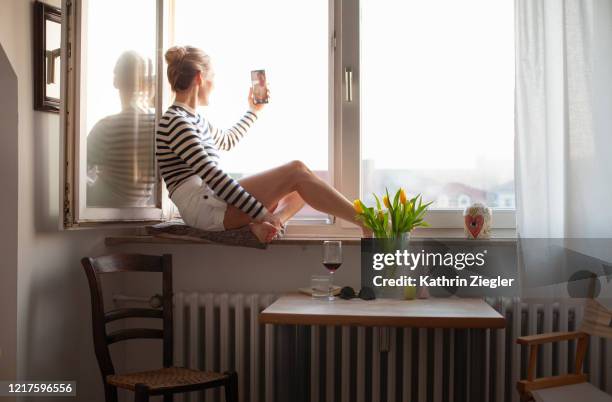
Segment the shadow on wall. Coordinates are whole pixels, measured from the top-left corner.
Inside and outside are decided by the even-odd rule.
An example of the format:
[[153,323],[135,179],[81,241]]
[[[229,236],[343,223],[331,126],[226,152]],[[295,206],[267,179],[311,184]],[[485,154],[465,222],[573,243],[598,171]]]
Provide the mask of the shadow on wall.
[[61,167],[60,163],[61,151],[60,121],[58,115],[45,112],[34,112],[33,117],[33,133],[36,138],[32,141],[34,160],[33,172],[34,190],[34,196],[33,211],[35,228],[37,232],[57,232],[62,218],[62,211],[60,207],[60,189]]
[[2,268],[0,272],[0,321],[2,325],[0,332],[0,378],[14,378],[16,373],[17,311],[17,276],[18,246],[17,239],[18,217],[17,209],[18,201],[18,174],[17,170],[18,162],[18,92],[17,77],[2,46],[0,44],[0,86],[2,93],[0,100],[0,136],[2,143],[0,150],[0,189],[0,206],[0,220],[3,226],[0,232],[0,255],[2,255]]

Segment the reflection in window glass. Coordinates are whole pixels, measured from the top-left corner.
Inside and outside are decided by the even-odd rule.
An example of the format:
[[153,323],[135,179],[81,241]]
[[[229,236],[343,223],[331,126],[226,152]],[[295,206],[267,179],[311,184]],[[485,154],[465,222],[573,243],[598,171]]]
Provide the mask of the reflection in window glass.
[[[217,126],[228,127],[236,123],[248,107],[247,100],[252,70],[265,69],[271,92],[270,103],[265,107],[258,120],[240,144],[229,152],[222,152],[221,166],[236,179],[298,159],[304,162],[321,177],[328,180],[328,134],[329,130],[328,99],[328,2],[323,0],[309,1],[242,0],[224,1],[202,0],[175,0],[175,44],[200,47],[210,55],[215,73],[215,89],[208,107],[200,111]],[[304,208],[299,217],[323,217],[314,210]]]
[[373,202],[372,192],[381,193],[387,186],[390,191],[400,186],[406,187],[411,194],[422,192],[425,199],[435,201],[433,208],[462,208],[474,202],[483,202],[494,208],[514,208],[513,148],[514,124],[514,26],[513,1],[468,0],[460,2],[453,0],[420,1],[362,0],[361,5],[361,44],[362,194],[369,202]]
[[84,100],[86,113],[82,113],[87,133],[87,188],[86,203],[88,207],[132,207],[155,206],[155,186],[156,180],[154,150],[155,108],[156,2],[149,0],[89,0],[86,4],[86,23],[83,27],[87,45],[82,52],[84,71],[84,90],[81,96]]
[[50,20],[46,20],[45,25],[45,50],[45,61],[46,65],[45,69],[46,73],[46,96],[49,97],[59,99],[60,97],[60,84],[61,60],[60,56],[61,34],[61,26],[60,24]]

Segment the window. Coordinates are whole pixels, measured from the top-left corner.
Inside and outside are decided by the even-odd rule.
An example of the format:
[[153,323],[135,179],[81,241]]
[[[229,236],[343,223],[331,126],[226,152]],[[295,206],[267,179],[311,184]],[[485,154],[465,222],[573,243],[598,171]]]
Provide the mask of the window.
[[[141,220],[156,220],[161,218],[160,187],[156,172],[154,141],[156,115],[158,26],[156,16],[158,11],[156,2],[149,0],[135,0],[128,2],[117,0],[84,0],[77,3],[80,18],[75,26],[79,46],[72,58],[72,65],[78,67],[78,80],[74,86],[74,120],[69,121],[74,130],[71,145],[77,157],[71,167],[73,171],[73,222]],[[136,21],[134,15],[140,16]]]
[[[163,220],[169,203],[154,166],[151,125],[172,101],[166,79],[162,51],[174,44],[189,44],[203,48],[212,58],[216,85],[211,104],[202,111],[218,126],[230,126],[246,111],[251,69],[266,69],[273,98],[249,133],[235,149],[222,155],[222,167],[237,179],[298,158],[351,199],[361,197],[371,204],[371,193],[404,186],[410,194],[419,193],[435,203],[427,219],[436,227],[462,227],[461,213],[464,207],[479,200],[494,208],[494,225],[514,228],[513,151],[514,115],[514,29],[512,1],[494,2],[483,0],[420,2],[394,2],[387,0],[250,1],[176,0],[74,0],[68,14],[73,51],[66,73],[68,86],[64,117],[67,136],[67,222],[77,224],[98,221]],[[293,233],[330,234],[358,234],[353,225],[331,220],[313,210],[304,210],[290,229]],[[106,131],[116,133],[110,144],[124,143],[119,157],[112,154]],[[125,80],[132,98],[121,92]],[[122,64],[132,74],[122,79]],[[121,120],[127,104],[132,114]],[[96,193],[95,185],[105,185]]]
[[372,192],[381,193],[386,188],[406,187],[409,193],[421,193],[426,200],[434,201],[433,209],[462,209],[474,202],[482,202],[495,209],[514,208],[513,158],[514,124],[514,28],[513,1],[468,0],[459,2],[451,0],[396,2],[389,0],[361,0],[361,129],[362,153],[362,194],[373,203]]

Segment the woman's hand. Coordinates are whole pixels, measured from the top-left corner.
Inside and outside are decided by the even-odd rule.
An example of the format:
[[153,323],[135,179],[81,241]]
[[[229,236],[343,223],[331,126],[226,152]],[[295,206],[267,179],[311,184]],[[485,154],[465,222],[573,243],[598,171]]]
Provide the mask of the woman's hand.
[[[252,86],[249,90],[248,100],[249,108],[249,109],[254,112],[259,112],[263,109],[266,104],[264,103],[256,104],[254,100],[253,90]],[[270,100],[270,91],[268,87],[267,89],[267,93],[268,103]]]

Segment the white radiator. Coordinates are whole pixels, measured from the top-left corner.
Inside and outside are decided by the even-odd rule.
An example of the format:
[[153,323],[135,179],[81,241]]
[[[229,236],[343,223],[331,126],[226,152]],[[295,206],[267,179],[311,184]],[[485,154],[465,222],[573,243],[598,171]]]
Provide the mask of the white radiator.
[[[311,402],[353,401],[364,402],[419,401],[453,401],[454,336],[455,330],[442,330],[347,327],[313,327],[306,328],[308,351],[306,358],[308,372],[291,374],[308,377]],[[175,298],[175,364],[198,369],[219,371],[234,370],[238,372],[240,401],[275,402],[275,380],[279,375],[279,328],[258,324],[258,313],[275,300],[275,295],[255,294],[176,293]],[[582,316],[581,303],[526,303],[516,299],[492,299],[488,302],[507,317],[507,329],[486,332],[486,359],[487,363],[486,393],[491,401],[519,402],[515,384],[520,377],[525,377],[527,354],[513,341],[520,335],[575,329]],[[612,347],[601,339],[592,337],[586,367],[591,383],[609,391],[612,387],[612,381],[606,379],[612,370],[608,370],[608,362],[612,363]],[[555,346],[545,345],[538,359],[538,375],[557,375],[573,369],[574,342],[562,342]],[[197,394],[185,395],[178,401],[223,401],[220,391],[212,390]]]

